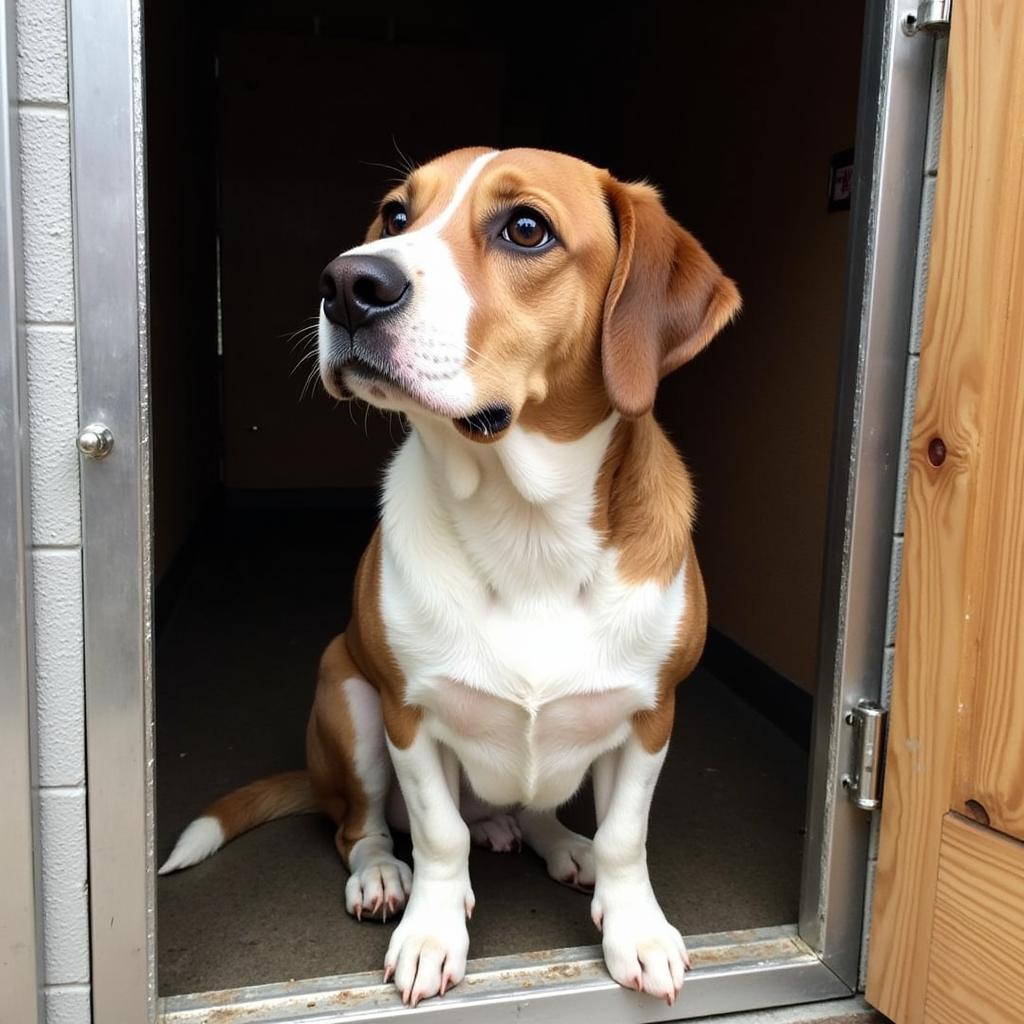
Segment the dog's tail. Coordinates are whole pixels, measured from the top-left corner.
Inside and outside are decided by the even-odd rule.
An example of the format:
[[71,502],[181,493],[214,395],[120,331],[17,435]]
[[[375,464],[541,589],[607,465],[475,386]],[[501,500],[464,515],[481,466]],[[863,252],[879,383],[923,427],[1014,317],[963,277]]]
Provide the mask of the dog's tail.
[[244,832],[266,822],[292,814],[312,812],[319,809],[307,770],[285,772],[257,780],[222,797],[207,807],[202,814],[184,829],[171,854],[157,872],[162,875],[194,865],[207,858],[228,842]]

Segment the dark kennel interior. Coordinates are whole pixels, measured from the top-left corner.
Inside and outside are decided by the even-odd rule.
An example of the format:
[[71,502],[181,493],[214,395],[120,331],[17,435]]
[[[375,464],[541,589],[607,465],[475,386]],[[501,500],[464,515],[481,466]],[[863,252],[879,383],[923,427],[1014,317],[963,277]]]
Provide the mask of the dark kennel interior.
[[[853,146],[862,7],[833,11],[823,38],[817,8],[790,0],[743,16],[709,3],[633,4],[626,15],[526,4],[515,11],[456,3],[375,8],[307,1],[145,4],[151,363],[157,593],[157,858],[163,860],[182,826],[218,794],[260,775],[302,765],[304,729],[319,651],[346,622],[353,569],[373,526],[380,468],[405,427],[396,419],[334,405],[307,377],[304,334],[316,311],[318,272],[331,257],[360,240],[377,198],[406,156],[417,163],[460,145],[538,146],[572,152],[627,179],[646,178],[662,187],[668,206],[741,286],[745,313],[695,362],[664,384],[657,413],[686,457],[702,497],[697,543],[709,593],[712,632],[703,665],[681,688],[677,730],[652,814],[649,847],[652,879],[668,916],[689,935],[788,923],[797,920],[811,702],[814,694],[824,536],[849,214],[827,209],[831,158]],[[279,821],[243,836],[206,863],[158,882],[158,971],[162,995],[380,968],[391,925],[357,924],[344,915],[342,870],[326,821],[312,815]],[[479,906],[469,929],[474,957],[595,943],[586,897],[553,883],[536,856],[473,851],[472,876]],[[563,810],[569,825],[593,830],[588,792]]]

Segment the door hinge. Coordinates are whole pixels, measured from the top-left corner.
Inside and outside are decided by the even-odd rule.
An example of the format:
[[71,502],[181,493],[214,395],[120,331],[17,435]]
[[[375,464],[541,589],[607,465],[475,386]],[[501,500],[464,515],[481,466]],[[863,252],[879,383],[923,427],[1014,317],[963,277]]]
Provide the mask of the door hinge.
[[949,31],[952,5],[952,0],[923,0],[917,6],[916,12],[910,12],[904,16],[902,26],[904,33],[910,36],[923,32],[934,34],[941,34]]
[[854,804],[860,809],[872,811],[880,807],[882,791],[882,772],[884,761],[886,712],[877,702],[862,699],[845,717],[844,722],[854,730],[851,771],[843,776],[842,783]]

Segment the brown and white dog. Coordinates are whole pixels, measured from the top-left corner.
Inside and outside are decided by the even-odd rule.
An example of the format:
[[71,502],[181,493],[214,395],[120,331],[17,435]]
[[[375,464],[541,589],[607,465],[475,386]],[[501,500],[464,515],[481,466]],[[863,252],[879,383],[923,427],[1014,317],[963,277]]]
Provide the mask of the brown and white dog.
[[[418,168],[385,198],[363,244],[340,255],[324,271],[319,332],[320,373],[326,390],[404,413],[413,428],[393,458],[384,485],[382,520],[357,569],[351,623],[324,653],[307,735],[308,769],[262,780],[220,799],[184,830],[162,873],[194,864],[249,827],[286,814],[321,809],[337,823],[336,846],[350,873],[345,892],[347,910],[357,916],[404,912],[390,941],[384,967],[408,1004],[443,992],[465,975],[473,896],[467,864],[471,840],[506,849],[520,838],[544,858],[554,879],[593,891],[592,909],[609,971],[618,983],[673,1001],[682,986],[688,958],[680,932],[666,920],[649,883],[645,847],[649,807],[672,729],[675,685],[694,668],[706,638],[706,599],[690,536],[696,502],[688,472],[651,413],[659,380],[698,353],[739,309],[738,291],[693,237],[669,217],[652,186],[624,183],[576,158],[544,151],[463,149]],[[598,827],[593,842],[560,825],[555,812],[591,771]],[[389,825],[412,831],[415,873],[394,856]]]

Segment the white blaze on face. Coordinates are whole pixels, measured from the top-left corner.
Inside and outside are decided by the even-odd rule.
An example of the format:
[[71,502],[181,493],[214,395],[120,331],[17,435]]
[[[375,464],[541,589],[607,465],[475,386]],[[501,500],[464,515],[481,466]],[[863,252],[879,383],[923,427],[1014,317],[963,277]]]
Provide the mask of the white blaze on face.
[[[467,333],[473,302],[448,244],[440,237],[486,165],[499,153],[493,150],[474,159],[457,184],[451,200],[441,214],[422,227],[357,246],[342,255],[375,254],[395,261],[412,283],[412,299],[394,320],[393,329],[396,343],[390,352],[395,368],[410,392],[426,405],[447,416],[456,417],[472,414],[478,406],[473,379],[467,369],[473,355]],[[336,328],[325,317],[321,303],[319,339],[320,369],[327,371],[331,335]],[[398,408],[405,403],[382,401],[375,395],[373,404]]]

